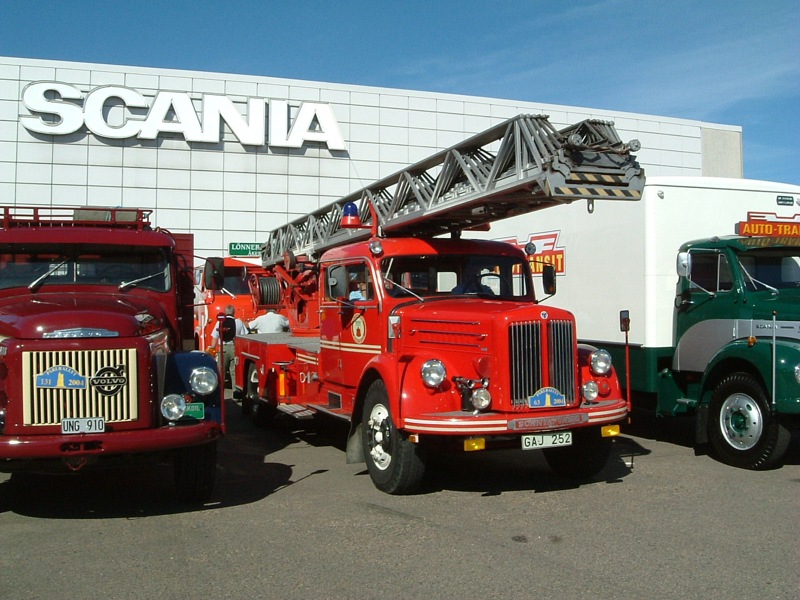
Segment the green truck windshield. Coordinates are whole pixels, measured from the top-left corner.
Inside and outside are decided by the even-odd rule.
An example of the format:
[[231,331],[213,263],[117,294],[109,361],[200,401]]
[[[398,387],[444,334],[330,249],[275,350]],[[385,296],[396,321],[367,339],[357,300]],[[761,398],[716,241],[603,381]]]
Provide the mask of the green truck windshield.
[[740,253],[738,257],[746,290],[755,291],[773,288],[780,290],[800,287],[800,250],[794,249],[790,251],[786,249],[761,249]]

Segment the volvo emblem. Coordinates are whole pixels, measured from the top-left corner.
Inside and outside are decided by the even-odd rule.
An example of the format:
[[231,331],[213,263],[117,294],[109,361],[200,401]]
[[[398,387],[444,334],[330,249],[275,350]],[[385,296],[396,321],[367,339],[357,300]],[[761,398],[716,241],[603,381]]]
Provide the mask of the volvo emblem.
[[124,364],[116,367],[104,367],[98,370],[93,377],[90,378],[90,382],[93,388],[100,394],[106,396],[113,396],[118,394],[128,382]]

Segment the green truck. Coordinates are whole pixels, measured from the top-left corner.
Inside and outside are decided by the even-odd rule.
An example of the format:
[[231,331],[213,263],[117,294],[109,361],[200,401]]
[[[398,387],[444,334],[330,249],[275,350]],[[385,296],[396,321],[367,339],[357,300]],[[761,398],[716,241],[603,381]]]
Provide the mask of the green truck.
[[[595,207],[577,203],[544,212],[529,226],[536,231],[519,232],[521,221],[515,220],[512,233],[518,244],[533,241],[541,248],[539,259],[557,266],[559,304],[574,312],[583,340],[610,350],[623,382],[632,393],[633,403],[655,405],[658,416],[695,415],[697,444],[710,443],[716,456],[726,464],[755,470],[781,462],[800,416],[800,186],[751,180],[689,177],[648,177],[640,203],[608,203]],[[630,372],[625,369],[626,352],[630,355]],[[498,238],[498,227],[490,236]]]

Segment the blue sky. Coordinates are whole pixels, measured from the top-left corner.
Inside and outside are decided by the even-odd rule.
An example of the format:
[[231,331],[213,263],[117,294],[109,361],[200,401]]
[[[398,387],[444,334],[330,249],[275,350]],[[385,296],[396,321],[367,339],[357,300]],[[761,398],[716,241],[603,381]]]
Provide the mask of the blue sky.
[[745,177],[800,184],[800,0],[688,0],[652,1],[609,0],[558,2],[533,0],[387,1],[213,1],[190,0],[123,2],[116,0],[0,0],[0,55],[247,74],[493,97],[660,115],[743,126]]

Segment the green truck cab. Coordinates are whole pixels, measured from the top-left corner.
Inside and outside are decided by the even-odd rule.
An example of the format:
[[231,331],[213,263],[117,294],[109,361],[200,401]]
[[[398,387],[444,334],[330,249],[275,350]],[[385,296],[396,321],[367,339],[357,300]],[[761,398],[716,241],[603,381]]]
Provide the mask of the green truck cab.
[[782,458],[790,442],[790,428],[800,412],[800,239],[785,238],[729,236],[692,241],[681,245],[677,260],[678,281],[675,303],[675,345],[671,366],[660,371],[658,382],[658,413],[674,415],[693,410],[698,412],[698,441],[709,441],[720,458],[726,463],[745,468],[761,468]]

